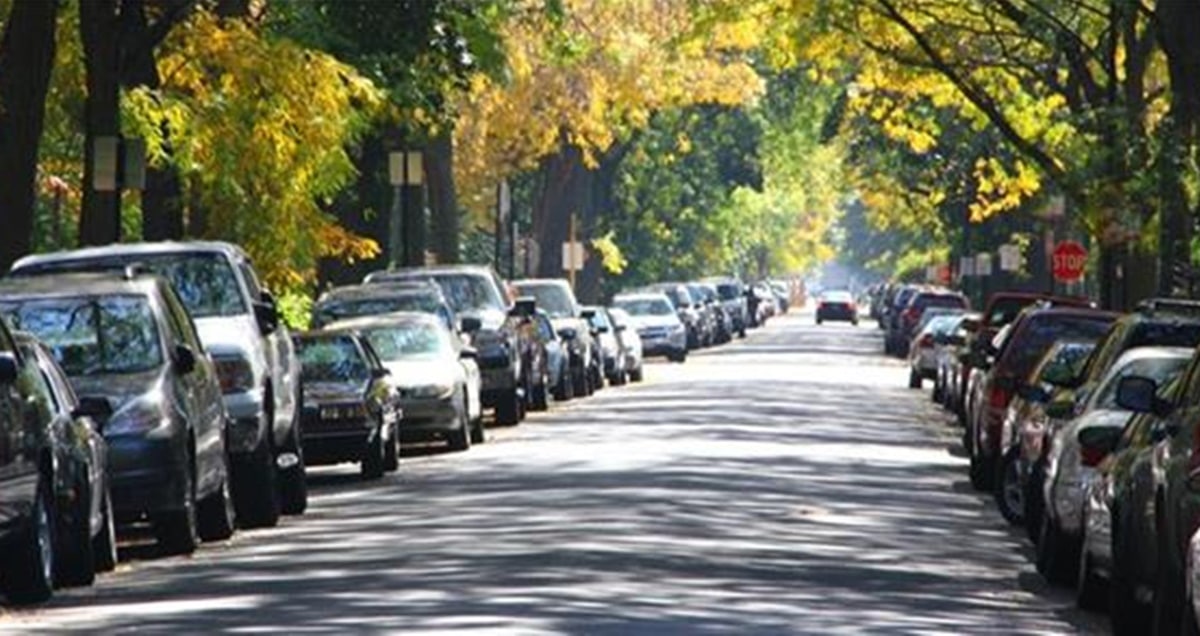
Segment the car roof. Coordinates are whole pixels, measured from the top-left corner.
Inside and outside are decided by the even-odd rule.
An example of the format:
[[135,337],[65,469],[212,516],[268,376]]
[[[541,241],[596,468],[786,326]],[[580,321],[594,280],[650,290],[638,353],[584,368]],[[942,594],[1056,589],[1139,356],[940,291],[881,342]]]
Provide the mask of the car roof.
[[10,271],[15,273],[23,269],[35,269],[40,266],[77,261],[103,260],[129,256],[194,253],[217,253],[243,260],[250,260],[245,252],[235,244],[219,241],[164,241],[159,242],[121,243],[25,256],[14,263]]
[[1178,358],[1182,357],[1189,358],[1195,353],[1195,349],[1187,347],[1147,346],[1142,346],[1129,349],[1121,353],[1116,362],[1113,366],[1122,365],[1134,360],[1158,358]]
[[123,273],[111,272],[74,272],[72,273],[58,273],[28,277],[16,277],[0,279],[0,298],[25,297],[89,297],[125,294],[154,294],[165,280],[158,276],[150,274],[141,274],[128,278]]
[[370,284],[349,285],[332,288],[322,293],[316,302],[320,303],[328,301],[369,298],[408,296],[432,296],[441,300],[443,295],[439,287],[432,281],[426,283],[413,281],[412,283],[404,282],[382,282]]
[[324,327],[324,331],[331,331],[354,330],[414,324],[429,324],[444,328],[445,326],[437,316],[428,313],[405,311],[344,319],[332,322]]
[[663,292],[634,292],[632,293],[627,293],[617,294],[614,298],[614,302],[621,300],[666,300],[669,304],[670,300]]
[[404,279],[409,279],[425,274],[432,276],[444,274],[464,274],[494,276],[495,272],[489,265],[471,264],[460,264],[454,265],[446,264],[441,265],[410,267],[382,270],[370,273],[364,278],[364,282],[373,282],[386,281],[393,277]]

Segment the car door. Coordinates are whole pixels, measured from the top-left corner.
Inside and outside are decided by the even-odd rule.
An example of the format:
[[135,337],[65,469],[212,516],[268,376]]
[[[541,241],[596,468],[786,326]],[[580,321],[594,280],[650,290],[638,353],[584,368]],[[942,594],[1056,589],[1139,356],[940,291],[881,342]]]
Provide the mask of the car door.
[[[17,382],[0,384],[0,528],[8,527],[16,518],[31,507],[36,487],[36,468],[22,448],[25,422],[25,402],[19,391]],[[10,335],[4,325],[0,322],[0,354],[20,363],[20,359]]]
[[[296,400],[299,393],[299,368],[290,334],[281,319],[274,332],[262,339],[269,376],[275,389],[273,393],[275,421],[271,423],[277,444],[283,444],[297,407]],[[250,262],[242,260],[237,263],[237,269],[253,302],[274,301],[262,286]]]

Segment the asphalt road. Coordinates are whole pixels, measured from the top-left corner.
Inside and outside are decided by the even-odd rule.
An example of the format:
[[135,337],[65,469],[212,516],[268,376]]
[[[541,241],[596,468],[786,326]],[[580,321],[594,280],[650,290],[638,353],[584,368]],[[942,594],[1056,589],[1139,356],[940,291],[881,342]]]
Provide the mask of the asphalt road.
[[923,393],[907,390],[903,366],[880,356],[879,332],[872,326],[813,325],[810,315],[792,315],[725,347],[694,355],[684,365],[652,364],[642,385],[607,389],[591,400],[573,402],[510,429],[493,430],[490,443],[459,454],[406,456],[399,475],[364,484],[351,466],[314,470],[311,512],[274,529],[239,533],[232,542],[205,547],[191,558],[157,558],[146,547],[126,547],[122,556],[131,559],[92,588],[62,591],[50,605],[36,610],[0,609],[0,632],[91,630],[113,633],[135,629],[148,633],[249,632],[335,633],[392,631],[515,634],[942,634],[1103,633],[1103,618],[1075,611],[1069,592],[1047,588],[1034,571],[1020,533],[1006,527],[988,499],[970,490],[956,434]]

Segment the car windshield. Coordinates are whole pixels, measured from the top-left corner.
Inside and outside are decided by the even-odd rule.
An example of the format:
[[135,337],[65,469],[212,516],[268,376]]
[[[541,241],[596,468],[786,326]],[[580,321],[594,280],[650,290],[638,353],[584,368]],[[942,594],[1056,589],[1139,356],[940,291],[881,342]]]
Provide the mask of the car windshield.
[[1168,384],[1181,373],[1183,369],[1189,361],[1189,356],[1172,356],[1166,357],[1140,358],[1129,362],[1113,372],[1097,393],[1092,408],[1105,409],[1114,409],[1119,408],[1117,404],[1117,391],[1121,378],[1136,376],[1144,377],[1154,380],[1160,387]]
[[157,326],[149,300],[142,296],[119,296],[44,299],[0,303],[0,310],[16,329],[31,332],[49,348],[68,376],[139,373],[158,368],[163,361]]
[[601,310],[595,310],[589,320],[592,327],[597,328],[609,328],[610,326],[607,314]]
[[368,298],[349,300],[335,300],[318,303],[314,310],[314,327],[318,327],[343,319],[405,311],[411,311],[439,315],[440,303],[435,296],[420,294],[409,294],[382,298]]
[[675,307],[688,306],[692,304],[691,298],[686,289],[677,287],[673,287],[664,290],[664,292]]
[[1174,347],[1194,347],[1200,344],[1200,322],[1173,322],[1144,322],[1136,325],[1126,348],[1149,346]]
[[431,277],[439,284],[448,302],[456,313],[485,310],[497,310],[504,311],[506,304],[492,279],[486,275],[463,273],[438,273],[432,275],[423,273],[421,277]]
[[[103,260],[98,265],[138,264],[148,271],[161,275],[169,280],[193,318],[240,315],[248,312],[241,293],[235,273],[228,260],[223,254],[214,252],[183,252],[156,254],[123,254],[113,261]],[[74,268],[77,264],[64,262],[64,268]]]
[[1056,367],[1065,366],[1072,370],[1072,374],[1076,377],[1080,374],[1090,355],[1095,348],[1095,343],[1075,342],[1067,342],[1056,346],[1052,351],[1048,352],[1038,364],[1037,368],[1032,372],[1039,382],[1046,382],[1048,373]]
[[1020,313],[1026,307],[1033,303],[1036,299],[1032,297],[1008,297],[998,299],[994,301],[988,314],[985,318],[987,325],[993,328],[1002,327],[1012,322]]
[[1107,331],[1112,319],[1104,315],[1093,318],[1080,316],[1041,318],[1035,316],[1030,318],[1027,324],[1009,339],[1005,346],[1003,366],[1016,377],[1023,378],[1028,377],[1033,368],[1048,349],[1055,341],[1063,339],[1086,340],[1098,340]]
[[618,299],[613,303],[623,309],[632,316],[664,316],[673,315],[674,311],[668,301],[664,298],[637,298],[633,299]]
[[391,362],[413,357],[427,357],[447,354],[451,352],[451,345],[446,330],[440,326],[426,323],[412,323],[401,325],[364,329],[364,335],[381,360]]
[[525,296],[532,296],[536,301],[537,307],[545,311],[550,318],[570,318],[576,316],[576,309],[570,290],[566,286],[550,283],[518,283],[515,285],[519,294]]
[[936,335],[944,335],[952,332],[957,325],[957,319],[953,316],[936,316],[930,320],[926,326],[921,330]]
[[361,352],[351,337],[342,335],[317,338],[303,338],[298,341],[297,350],[302,366],[302,380],[308,382],[363,382],[369,379],[370,375],[369,367]]
[[741,297],[741,293],[740,286],[734,283],[725,283],[717,285],[717,290],[719,295],[722,300],[735,300]]

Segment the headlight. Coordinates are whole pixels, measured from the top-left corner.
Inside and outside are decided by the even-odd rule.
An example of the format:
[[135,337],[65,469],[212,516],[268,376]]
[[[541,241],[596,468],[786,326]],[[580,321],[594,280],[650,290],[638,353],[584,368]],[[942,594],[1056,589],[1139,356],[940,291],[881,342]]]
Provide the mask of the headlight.
[[451,385],[445,384],[430,384],[416,386],[405,388],[403,392],[415,398],[444,398],[449,397],[453,392],[455,388]]
[[686,329],[683,324],[676,324],[670,327],[670,333],[674,334],[682,332]]
[[327,420],[350,419],[358,419],[367,417],[367,411],[365,405],[361,404],[343,404],[339,405],[325,405],[320,408],[320,414],[322,419]]
[[104,425],[103,430],[106,435],[139,435],[148,434],[157,430],[168,430],[171,422],[169,415],[165,412],[164,397],[161,391],[157,390],[130,402],[114,413]]
[[226,394],[244,392],[252,390],[255,384],[252,365],[245,356],[237,355],[233,356],[215,356],[214,361],[222,392]]

